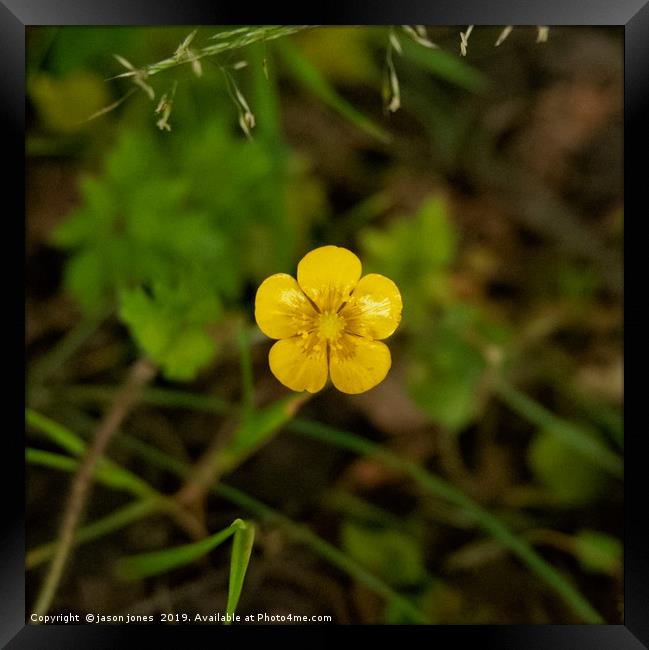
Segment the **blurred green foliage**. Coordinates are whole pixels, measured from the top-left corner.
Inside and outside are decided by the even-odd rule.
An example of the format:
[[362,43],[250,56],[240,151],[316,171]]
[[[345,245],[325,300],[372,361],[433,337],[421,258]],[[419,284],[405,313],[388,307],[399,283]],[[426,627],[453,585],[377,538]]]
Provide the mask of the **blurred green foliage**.
[[477,393],[479,384],[487,368],[483,355],[465,336],[466,330],[474,325],[479,313],[464,306],[456,306],[445,311],[434,325],[413,338],[410,349],[410,368],[409,387],[414,397],[426,413],[435,421],[453,431],[458,431],[473,420],[480,405]]
[[176,136],[154,133],[152,128],[124,131],[108,155],[101,176],[86,176],[81,182],[82,204],[54,231],[53,242],[71,254],[65,270],[65,285],[87,313],[96,313],[117,300],[120,315],[146,353],[159,364],[170,379],[189,379],[214,357],[215,346],[203,331],[206,325],[216,323],[224,308],[238,306],[247,282],[254,282],[282,268],[285,248],[296,244],[296,237],[277,238],[272,234],[289,230],[288,219],[302,219],[314,201],[293,201],[293,210],[278,224],[275,211],[269,209],[278,196],[287,194],[286,180],[298,200],[303,195],[297,179],[305,177],[305,167],[292,164],[286,174],[276,164],[274,151],[261,140],[249,142],[241,137],[224,113],[217,111],[208,122]]
[[59,78],[49,74],[35,74],[28,80],[28,93],[43,122],[43,126],[50,131],[64,133],[73,133],[81,129],[87,129],[95,125],[88,121],[88,117],[105,107],[109,102],[109,89],[104,79],[90,71],[79,70]]
[[562,437],[549,430],[537,432],[528,450],[528,457],[529,463],[539,483],[549,490],[562,504],[569,506],[574,506],[587,503],[599,497],[606,485],[606,477],[598,466],[594,464],[587,458],[575,452],[573,447],[566,443]]
[[166,54],[171,46],[180,42],[190,30],[183,26],[148,27],[146,34],[146,38],[142,39],[142,29],[136,26],[125,27],[93,26],[43,27],[30,32],[27,62],[28,70],[41,64],[45,60],[49,71],[57,77],[64,77],[80,69],[93,69],[105,72],[115,68],[113,55],[117,53],[137,63],[145,63],[149,57]]
[[588,530],[581,530],[575,538],[575,553],[580,563],[588,572],[614,574],[621,572],[623,548],[621,541],[617,538],[601,532]]
[[274,192],[271,161],[267,151],[257,143],[246,143],[233,133],[226,122],[213,121],[202,130],[174,138],[147,131],[123,133],[107,158],[103,176],[87,177],[82,184],[82,205],[54,232],[55,243],[73,254],[66,275],[66,284],[87,311],[98,310],[122,289],[155,281],[168,284],[180,277],[188,287],[200,287],[217,297],[234,298],[240,294],[244,277],[237,251],[244,248],[250,225],[264,222],[265,204]]
[[396,529],[371,527],[347,521],[343,525],[341,533],[343,548],[353,557],[373,571],[377,575],[383,577],[389,584],[402,587],[409,587],[420,584],[426,576],[421,545],[416,539]]
[[451,298],[449,283],[450,265],[455,257],[457,236],[449,217],[447,203],[441,195],[427,200],[415,215],[398,215],[384,228],[367,229],[359,235],[365,262],[369,270],[380,272],[393,279],[399,287],[403,297],[404,307],[403,326],[414,332],[420,329],[433,307],[447,304]]
[[[337,84],[367,84],[378,83],[380,79],[380,72],[372,53],[371,43],[378,35],[371,29],[360,30],[353,27],[333,27],[327,30],[311,30],[303,33],[296,37],[295,41],[306,58],[311,61],[324,77]],[[331,57],[332,42],[336,43],[337,56]]]
[[472,421],[481,405],[478,395],[479,385],[488,368],[483,351],[488,345],[504,345],[508,339],[507,329],[494,321],[480,308],[458,299],[453,289],[451,279],[458,243],[458,235],[454,227],[447,200],[440,194],[426,200],[415,215],[398,215],[384,228],[367,229],[361,233],[361,244],[369,268],[393,278],[402,292],[404,304],[403,329],[408,333],[409,389],[420,406],[433,420],[453,431],[459,430]]

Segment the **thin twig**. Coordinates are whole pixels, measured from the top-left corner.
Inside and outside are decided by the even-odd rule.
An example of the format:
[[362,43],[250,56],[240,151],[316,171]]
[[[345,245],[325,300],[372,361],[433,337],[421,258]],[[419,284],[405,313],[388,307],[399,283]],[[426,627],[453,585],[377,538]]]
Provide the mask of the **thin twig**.
[[90,491],[92,476],[97,463],[105,451],[112,437],[137,401],[143,388],[152,380],[156,373],[155,366],[142,357],[133,364],[129,376],[102,420],[82,460],[73,482],[60,529],[56,550],[33,610],[38,615],[44,615],[49,609],[62,577],[65,566],[73,547],[76,530]]

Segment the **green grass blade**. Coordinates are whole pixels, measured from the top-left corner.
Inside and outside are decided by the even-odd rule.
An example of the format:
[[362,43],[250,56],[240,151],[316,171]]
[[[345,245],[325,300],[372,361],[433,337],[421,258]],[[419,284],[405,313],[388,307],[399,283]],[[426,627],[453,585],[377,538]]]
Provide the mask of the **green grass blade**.
[[[154,489],[129,471],[106,461],[101,461],[95,471],[95,478],[98,483],[114,489],[128,492],[137,496],[148,498],[156,494]],[[74,473],[78,467],[78,461],[74,458],[34,448],[26,448],[26,461],[30,464],[37,465]]]
[[438,78],[456,85],[470,91],[476,92],[484,90],[488,83],[486,77],[477,70],[463,61],[458,56],[439,49],[429,49],[421,46],[408,38],[401,39],[404,59],[411,61]]
[[276,43],[276,47],[280,54],[287,69],[294,78],[324,103],[337,112],[355,126],[373,137],[385,143],[390,142],[391,138],[388,132],[358,110],[339,94],[320,72],[300,51],[295,45],[287,40]]
[[532,423],[539,427],[552,432],[561,438],[565,443],[609,473],[617,478],[623,478],[623,459],[592,436],[585,430],[577,425],[556,416],[541,405],[508,383],[500,382],[497,388],[497,392],[501,399],[515,412]]
[[167,549],[122,558],[117,562],[116,571],[121,578],[128,580],[134,580],[160,574],[191,563],[207,554],[234,534],[240,526],[240,520],[236,520],[233,524],[215,534],[200,541]]
[[81,456],[85,449],[85,444],[82,439],[71,432],[65,427],[42,415],[31,409],[26,409],[26,424],[30,426],[44,434],[53,442],[75,456]]
[[[105,458],[100,458],[95,475],[97,480],[104,485],[129,492],[142,497],[149,497],[156,494],[154,489],[136,475]],[[52,442],[77,457],[81,456],[85,450],[85,442],[66,427],[30,409],[26,409],[26,420],[28,424],[43,434]],[[33,449],[26,452],[32,456],[27,461],[37,464],[47,465],[48,462],[57,462],[56,456],[47,452]],[[58,462],[69,462],[58,459]]]
[[253,546],[255,535],[255,529],[253,524],[237,519],[234,523],[239,525],[234,535],[231,558],[230,569],[230,574],[227,605],[226,610],[229,616],[226,624],[230,623],[231,619],[234,615],[239,601]]
[[68,472],[74,472],[78,466],[78,461],[74,458],[51,452],[34,448],[26,448],[25,453],[26,462],[30,464]]

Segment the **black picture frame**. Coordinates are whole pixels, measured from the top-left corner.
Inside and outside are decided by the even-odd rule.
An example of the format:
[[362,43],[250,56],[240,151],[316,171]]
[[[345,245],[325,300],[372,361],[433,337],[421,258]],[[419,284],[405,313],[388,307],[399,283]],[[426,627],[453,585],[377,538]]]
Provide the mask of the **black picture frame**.
[[[624,138],[626,160],[641,160],[646,156],[647,130],[646,108],[649,98],[649,0],[491,0],[439,1],[402,0],[398,3],[338,0],[316,6],[294,6],[287,12],[273,3],[245,16],[240,3],[163,0],[113,0],[106,2],[83,0],[0,0],[0,121],[6,205],[14,206],[5,215],[5,223],[16,227],[15,237],[24,237],[24,224],[18,216],[24,214],[25,28],[31,25],[275,24],[343,24],[538,25],[624,25],[625,41],[625,115]],[[260,628],[169,627],[77,625],[59,626],[26,626],[24,559],[25,555],[24,494],[17,486],[24,483],[24,440],[16,433],[24,423],[18,415],[14,427],[7,426],[4,442],[4,528],[0,550],[0,645],[11,648],[116,648],[150,641],[167,646],[198,643],[207,631],[210,645],[223,639],[220,634],[255,635]],[[623,625],[435,626],[425,628],[426,642],[434,646],[440,642],[470,643],[497,648],[637,649],[649,646],[649,539],[642,526],[646,504],[641,452],[635,449],[643,435],[628,440],[625,467],[625,608]],[[625,165],[625,202],[640,205],[641,174],[647,166]],[[325,645],[341,628],[337,626],[300,628],[308,643]],[[18,365],[13,376],[16,387],[24,376],[24,356],[17,354]],[[15,320],[16,351],[24,339],[23,318]],[[4,278],[14,277],[16,261],[4,256]],[[275,628],[276,642],[290,641],[293,629]],[[24,298],[18,286],[15,296],[16,314],[24,314]],[[402,636],[404,629],[385,627],[379,633]],[[20,393],[14,404],[5,405],[22,414]],[[18,244],[7,240],[5,247],[18,249]]]

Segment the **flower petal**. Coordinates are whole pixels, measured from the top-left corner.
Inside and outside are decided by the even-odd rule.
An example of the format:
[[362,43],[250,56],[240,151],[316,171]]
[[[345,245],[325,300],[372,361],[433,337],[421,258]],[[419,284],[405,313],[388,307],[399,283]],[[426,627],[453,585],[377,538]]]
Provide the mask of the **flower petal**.
[[383,343],[352,335],[344,334],[341,338],[340,345],[330,351],[330,370],[332,382],[337,389],[344,393],[353,394],[365,392],[380,383],[386,376],[391,366],[391,357],[388,347]]
[[292,390],[300,392],[305,390],[311,393],[317,392],[323,388],[328,378],[326,350],[324,346],[319,350],[309,351],[302,337],[296,336],[291,338],[284,339],[276,342],[271,349],[269,355],[269,364],[272,372],[281,383]]
[[311,298],[321,311],[336,311],[348,297],[360,278],[362,269],[360,260],[355,254],[344,248],[329,245],[315,249],[304,256],[298,265],[297,276],[298,282],[303,291]]
[[378,274],[368,274],[361,279],[354,290],[350,299],[340,312],[346,323],[345,328],[347,332],[374,339],[382,339],[391,335],[397,328],[401,320],[402,302],[400,293],[394,282],[386,277]]
[[305,329],[315,315],[316,312],[294,278],[287,274],[279,273],[268,277],[258,288],[255,301],[255,319],[262,332],[271,338],[279,339],[292,337]]

